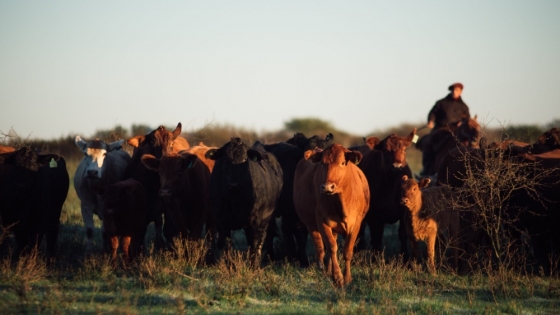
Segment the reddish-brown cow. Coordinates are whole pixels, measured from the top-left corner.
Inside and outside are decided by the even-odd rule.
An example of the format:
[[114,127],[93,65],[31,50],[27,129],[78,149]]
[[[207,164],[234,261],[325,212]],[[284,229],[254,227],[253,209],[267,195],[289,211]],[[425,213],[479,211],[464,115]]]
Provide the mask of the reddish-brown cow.
[[[299,217],[306,226],[313,240],[318,256],[319,265],[323,268],[326,261],[327,271],[332,277],[337,286],[341,286],[350,283],[352,279],[350,268],[354,245],[360,229],[361,223],[369,207],[370,195],[368,183],[365,176],[357,166],[363,155],[357,151],[351,151],[338,144],[333,144],[322,151],[306,151],[304,157],[297,165],[294,181],[294,204]],[[337,237],[338,233],[345,237],[344,249],[345,269],[343,277],[337,258]],[[326,245],[328,254],[325,261],[324,241]]]
[[211,174],[214,167],[215,161],[206,157],[205,155],[208,150],[213,149],[219,149],[216,147],[210,147],[206,146],[203,142],[199,142],[198,145],[191,147],[187,150],[182,152],[181,153],[185,152],[196,155],[201,162],[207,167]]

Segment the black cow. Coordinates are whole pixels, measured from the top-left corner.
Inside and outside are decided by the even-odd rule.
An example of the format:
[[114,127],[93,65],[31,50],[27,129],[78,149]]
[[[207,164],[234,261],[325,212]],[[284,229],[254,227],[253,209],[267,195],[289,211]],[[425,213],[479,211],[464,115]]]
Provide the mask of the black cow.
[[[303,133],[296,133],[294,137],[284,142],[264,145],[265,150],[273,154],[277,159],[282,169],[283,175],[283,184],[282,189],[275,214],[276,219],[281,217],[282,242],[287,256],[290,260],[297,259],[302,267],[310,265],[307,258],[306,249],[308,232],[299,218],[295,210],[293,198],[293,188],[295,171],[298,163],[303,157],[306,150],[310,150],[316,148],[324,149],[333,143],[334,136],[330,132],[324,140],[315,135],[309,138],[305,137]],[[267,243],[271,242],[275,225],[272,221],[267,239]],[[273,247],[268,243],[267,248],[270,251]]]
[[104,237],[106,242],[110,243],[110,251],[113,264],[116,264],[117,254],[120,242],[122,247],[125,263],[129,263],[131,259],[140,254],[144,245],[144,239],[149,222],[147,219],[147,206],[145,190],[141,183],[133,179],[127,179],[109,185],[105,187],[92,187],[93,191],[101,196],[103,201],[102,209]]
[[[358,166],[362,169],[368,181],[371,194],[370,207],[360,233],[361,240],[358,244],[358,249],[365,249],[364,232],[365,224],[369,225],[371,246],[373,250],[379,252],[383,250],[383,242],[384,224],[393,224],[402,220],[406,209],[400,202],[401,179],[405,175],[411,177],[412,173],[406,161],[406,149],[411,145],[416,132],[416,128],[406,137],[401,137],[395,134],[391,134],[381,141],[374,137],[370,137],[366,141],[371,150],[358,150],[364,153],[364,158]],[[408,253],[406,232],[404,224],[400,224],[398,232],[400,243],[400,252],[407,261]]]
[[250,148],[238,138],[233,139],[218,149],[210,149],[205,156],[216,161],[210,180],[210,199],[211,209],[215,219],[218,232],[218,248],[224,248],[226,238],[230,235],[231,230],[245,229],[247,241],[251,248],[251,258],[254,267],[260,265],[262,247],[267,233],[267,229],[281,192],[283,179],[282,170],[275,156],[266,151],[258,141]]
[[0,154],[0,216],[3,227],[12,226],[12,231],[15,237],[17,246],[17,254],[25,249],[30,249],[41,243],[42,238],[46,234],[47,246],[47,254],[52,258],[55,254],[58,237],[59,223],[62,206],[68,192],[69,178],[64,159],[56,154],[34,152],[29,147],[25,147],[9,153]]

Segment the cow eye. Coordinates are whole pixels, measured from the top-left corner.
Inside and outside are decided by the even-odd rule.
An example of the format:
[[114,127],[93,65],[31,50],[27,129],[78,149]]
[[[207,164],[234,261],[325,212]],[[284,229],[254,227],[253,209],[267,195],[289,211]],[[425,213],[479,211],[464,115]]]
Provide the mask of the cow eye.
[[346,166],[347,162],[348,161],[344,161],[340,164],[343,166]]

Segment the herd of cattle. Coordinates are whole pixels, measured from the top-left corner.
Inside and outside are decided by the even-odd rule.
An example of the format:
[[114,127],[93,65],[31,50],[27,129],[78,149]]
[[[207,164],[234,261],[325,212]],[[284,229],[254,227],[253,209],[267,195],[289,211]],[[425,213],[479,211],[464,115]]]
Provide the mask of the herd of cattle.
[[[98,139],[86,141],[77,136],[75,142],[84,155],[75,172],[74,186],[80,201],[87,239],[85,253],[93,250],[94,214],[101,218],[104,246],[116,261],[120,246],[126,261],[142,252],[147,226],[153,221],[155,228],[154,247],[163,248],[175,238],[208,239],[212,245],[207,258],[214,261],[233,230],[244,229],[249,246],[251,263],[257,267],[263,259],[263,252],[274,257],[273,237],[277,234],[276,219],[281,217],[280,235],[286,256],[304,266],[309,265],[306,246],[309,235],[314,244],[318,262],[339,287],[352,282],[350,267],[354,250],[369,249],[379,252],[383,250],[384,225],[399,222],[400,253],[408,260],[408,243],[416,259],[420,257],[417,241],[426,241],[429,271],[435,271],[435,242],[443,236],[458,241],[466,230],[464,215],[444,200],[452,200],[452,194],[466,185],[464,176],[468,162],[465,156],[486,156],[487,149],[500,150],[505,161],[536,164],[535,171],[544,168],[550,170],[536,190],[541,198],[534,198],[535,189],[519,191],[512,196],[516,204],[531,209],[522,213],[519,227],[532,238],[534,255],[541,263],[560,250],[560,144],[560,129],[547,130],[534,145],[511,141],[487,145],[481,141],[477,118],[452,126],[435,137],[441,139],[432,177],[415,180],[406,161],[406,151],[416,140],[416,129],[404,137],[392,134],[383,139],[369,136],[361,146],[346,148],[334,142],[334,135],[307,137],[299,132],[285,142],[270,144],[255,142],[251,147],[235,136],[221,147],[191,146],[181,135],[181,123],[172,132],[162,126],[145,135],[126,140],[134,149],[132,156],[122,149],[123,140],[107,143]],[[61,210],[69,188],[69,177],[63,156],[34,151],[27,147],[17,149],[0,146],[0,222],[3,228],[13,233],[18,251],[36,246],[46,235],[47,255],[55,256]],[[344,275],[338,262],[338,235],[343,238]],[[455,267],[457,263],[457,249],[462,246],[459,242],[452,247]],[[369,246],[364,232],[367,225],[370,231]]]

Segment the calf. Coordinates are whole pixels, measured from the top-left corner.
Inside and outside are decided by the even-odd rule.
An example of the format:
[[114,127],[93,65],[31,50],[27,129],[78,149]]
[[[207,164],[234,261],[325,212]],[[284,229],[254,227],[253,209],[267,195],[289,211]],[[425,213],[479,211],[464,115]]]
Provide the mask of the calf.
[[168,215],[176,231],[175,237],[180,233],[182,237],[193,239],[200,238],[205,224],[210,229],[212,225],[208,202],[208,188],[210,180],[210,173],[208,169],[196,155],[188,153],[170,154],[159,159],[151,155],[145,155],[141,158],[143,163],[148,169],[158,172],[161,185],[159,191],[159,195],[164,199],[166,219]]
[[258,141],[250,148],[238,138],[233,139],[218,149],[207,150],[206,157],[215,160],[215,163],[210,182],[210,196],[212,212],[216,219],[216,224],[219,235],[217,247],[224,248],[226,237],[229,237],[231,230],[245,229],[247,241],[250,246],[252,263],[255,267],[260,265],[262,248],[267,234],[267,230],[281,192],[283,172],[275,156],[265,150]]
[[126,180],[117,182],[104,187],[93,186],[92,190],[101,196],[103,203],[102,211],[104,236],[110,243],[111,257],[114,263],[116,263],[119,240],[122,247],[125,262],[129,262],[130,259],[140,254],[144,244],[144,237],[146,233],[148,223],[146,218],[147,212],[146,194],[142,185],[137,181],[133,179]]
[[[294,180],[294,203],[297,213],[307,228],[313,240],[317,252],[319,266],[323,268],[326,261],[327,271],[332,277],[337,286],[342,286],[352,281],[350,268],[354,245],[359,232],[361,224],[369,208],[370,194],[368,183],[366,177],[356,165],[362,158],[362,154],[358,151],[351,151],[336,143],[331,145],[324,150],[306,151],[304,157],[297,165]],[[344,248],[345,269],[343,277],[338,261],[337,254],[338,249],[337,240],[338,233],[345,237]],[[325,255],[324,242],[326,243],[328,255]]]
[[408,210],[405,214],[404,219],[404,223],[414,256],[419,260],[418,241],[426,241],[428,257],[428,267],[431,273],[435,273],[435,252],[436,238],[444,236],[444,232],[448,232],[448,239],[452,252],[453,268],[457,268],[458,251],[457,244],[459,233],[459,224],[460,217],[458,211],[453,211],[452,206],[453,197],[450,188],[443,186],[437,186],[429,188],[424,188],[429,185],[431,179],[425,178],[419,182],[405,175],[402,178],[402,195],[401,202]]

